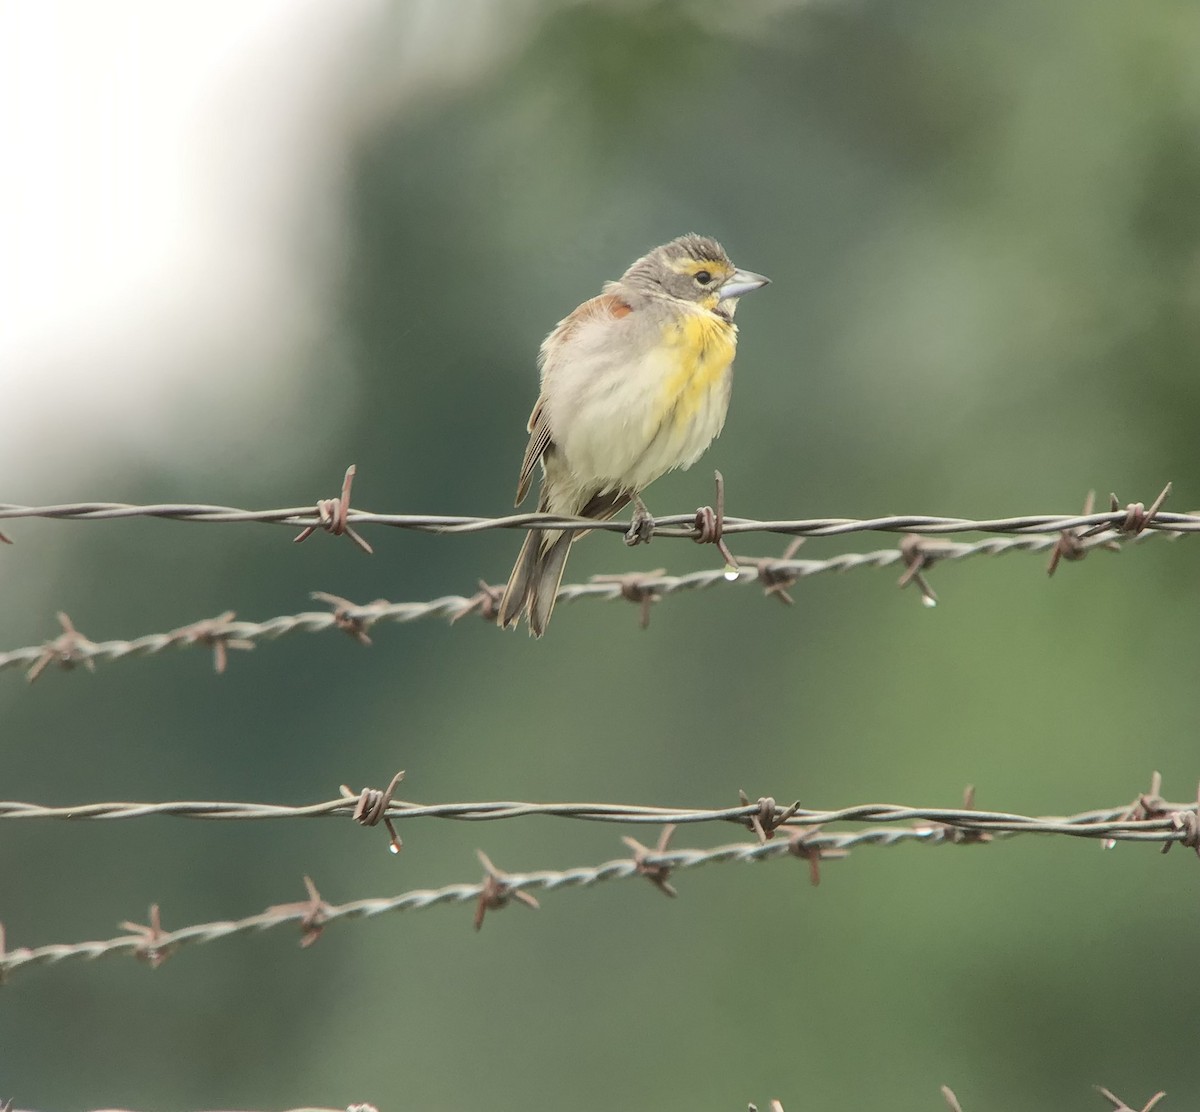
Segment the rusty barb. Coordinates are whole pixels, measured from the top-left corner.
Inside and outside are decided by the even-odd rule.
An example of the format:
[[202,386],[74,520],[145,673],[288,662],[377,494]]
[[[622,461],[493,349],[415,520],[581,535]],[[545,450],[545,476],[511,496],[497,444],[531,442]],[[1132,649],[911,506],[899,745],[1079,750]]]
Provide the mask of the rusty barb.
[[613,574],[595,575],[590,578],[591,583],[603,585],[617,585],[620,590],[620,597],[639,607],[639,627],[644,630],[648,628],[650,620],[650,612],[652,605],[662,597],[662,590],[658,583],[666,573],[665,567],[648,571]]
[[671,838],[677,828],[674,824],[669,824],[664,827],[654,848],[647,847],[632,837],[623,836],[622,840],[633,852],[633,861],[638,874],[645,877],[668,897],[677,897],[677,891],[669,882],[672,866],[655,860],[655,856],[661,856],[668,851]]
[[490,585],[480,578],[476,594],[465,600],[463,606],[448,619],[451,626],[469,614],[476,613],[486,622],[495,625],[499,619],[499,608],[505,589],[504,585]]
[[[954,823],[948,823],[935,821],[924,825],[918,824],[918,829],[941,829],[944,833],[945,839],[952,844],[985,844],[993,841],[993,834],[981,829],[963,825],[964,820],[960,819]],[[964,788],[961,812],[969,812],[975,810],[975,796],[976,790],[974,784],[969,784]]]
[[149,923],[144,925],[129,921],[121,922],[120,926],[138,937],[139,941],[134,950],[134,955],[140,960],[144,961],[153,969],[160,967],[173,952],[173,947],[163,941],[167,934],[162,928],[159,904],[152,904],[149,909]]
[[[1052,550],[1047,567],[1047,575],[1053,576],[1061,560],[1075,562],[1082,560],[1090,549],[1083,541],[1095,532],[1078,527],[1062,530]],[[1089,491],[1085,499],[1082,516],[1090,517],[1094,510],[1095,492]],[[1098,546],[1108,550],[1120,552],[1120,545],[1114,540],[1108,540]],[[1165,490],[1155,508],[1155,513],[1166,493]],[[1166,489],[1170,489],[1170,483]]]
[[792,828],[788,829],[788,854],[808,862],[810,883],[814,887],[820,886],[821,872],[820,868],[822,860],[841,859],[850,855],[850,849],[818,844],[817,839],[821,834],[821,827],[815,825],[804,827]]
[[[1119,817],[1119,821],[1135,823],[1168,820],[1182,835],[1179,839],[1164,842],[1162,852],[1166,854],[1177,841],[1200,855],[1200,786],[1197,791],[1197,801],[1194,807],[1181,808],[1170,804],[1161,795],[1162,777],[1158,771],[1153,771],[1149,792],[1141,793]],[[1111,850],[1117,843],[1112,839],[1104,839],[1103,845]]]
[[1147,1103],[1143,1105],[1141,1109],[1135,1109],[1109,1090],[1101,1086],[1095,1086],[1096,1090],[1113,1105],[1112,1112],[1150,1112],[1166,1094],[1165,1091],[1160,1091],[1153,1095]]
[[724,540],[725,522],[725,482],[722,474],[719,470],[714,472],[715,490],[715,507],[703,506],[697,509],[693,526],[695,542],[699,544],[714,544],[724,559],[724,577],[731,582],[737,580],[739,563],[738,559],[731,551]]
[[360,793],[355,793],[345,784],[340,785],[340,790],[344,799],[358,799],[352,817],[355,822],[367,827],[376,826],[381,820],[390,834],[389,850],[394,854],[399,854],[404,844],[387,813],[392,801],[395,790],[406,774],[401,770],[396,773],[386,789],[381,790],[365,786]]
[[51,663],[57,663],[63,670],[70,670],[81,662],[90,671],[95,672],[95,662],[90,656],[81,655],[81,651],[94,648],[94,643],[77,631],[71,619],[65,612],[59,611],[57,617],[63,631],[58,637],[45,643],[42,653],[34,662],[26,674],[29,682],[35,682]]
[[805,541],[805,537],[796,537],[790,542],[781,557],[775,558],[768,557],[749,560],[743,560],[743,564],[756,567],[759,581],[762,585],[765,597],[776,597],[784,604],[790,606],[794,604],[794,599],[788,591],[798,580],[801,574],[796,567],[790,564]]
[[[822,860],[844,858],[849,855],[849,849],[820,845],[817,839],[822,831],[819,823],[802,826],[792,826],[787,831],[788,854],[808,862],[810,882],[814,887],[819,886],[821,877],[820,866]],[[789,822],[802,808],[799,801],[781,810],[773,797],[761,797],[753,804],[755,811],[742,820],[755,834],[760,845],[765,845],[774,838],[777,830]],[[751,806],[751,802],[743,789],[738,790],[739,799],[743,807]]]
[[[1136,536],[1145,531],[1154,521],[1172,490],[1172,485],[1169,481],[1148,509],[1140,502],[1126,504],[1123,521],[1108,524],[1097,525],[1084,532],[1085,537],[1096,535],[1110,529],[1122,534]],[[1110,512],[1117,513],[1121,508],[1120,503],[1115,493],[1110,493]]]
[[214,671],[219,675],[224,674],[228,663],[228,653],[229,649],[245,651],[253,650],[256,646],[253,641],[236,635],[232,625],[237,612],[230,610],[210,619],[203,619],[172,632],[173,636],[183,644],[202,644],[212,648],[213,654]]
[[[367,631],[372,623],[360,614],[354,612],[362,609],[357,604],[341,596],[322,591],[316,591],[309,594],[313,600],[326,603],[333,608],[333,618],[335,626],[363,646],[371,647],[372,641]],[[382,604],[386,604],[386,600],[376,600],[371,606],[377,607]]]
[[939,560],[949,558],[957,547],[955,543],[916,534],[908,533],[902,539],[899,547],[906,569],[896,583],[901,590],[913,582],[917,586],[924,606],[931,608],[937,605],[938,597],[923,573],[934,566]]
[[[760,797],[755,803],[757,810],[743,821],[756,835],[761,845],[774,838],[776,829],[794,816],[801,809],[801,804],[797,801],[781,811],[773,797]],[[739,789],[738,794],[740,802],[744,807],[752,804],[744,789]]]
[[357,467],[353,464],[347,467],[340,496],[335,498],[318,500],[316,506],[318,520],[317,524],[306,526],[294,539],[295,543],[303,542],[319,528],[337,536],[348,535],[361,550],[370,555],[374,553],[372,546],[349,524],[351,490]]
[[475,931],[480,931],[487,912],[503,909],[514,899],[531,909],[538,910],[540,905],[536,897],[510,882],[508,875],[499,870],[482,850],[477,850],[477,855],[485,870],[485,874],[477,901],[473,922]]
[[306,874],[303,879],[309,897],[303,901],[269,906],[266,913],[273,917],[290,919],[298,917],[301,933],[300,948],[307,948],[314,944],[321,936],[326,922],[333,909],[331,905],[324,901],[312,879]]

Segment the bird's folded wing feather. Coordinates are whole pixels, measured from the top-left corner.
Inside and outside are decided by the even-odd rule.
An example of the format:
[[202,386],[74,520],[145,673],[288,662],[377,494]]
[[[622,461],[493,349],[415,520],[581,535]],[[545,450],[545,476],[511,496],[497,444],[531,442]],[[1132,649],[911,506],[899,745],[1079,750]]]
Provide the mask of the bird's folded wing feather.
[[[543,355],[560,347],[584,321],[600,318],[620,319],[632,312],[632,306],[619,295],[610,292],[599,295],[584,302],[559,323],[543,345]],[[530,437],[520,471],[515,505],[519,506],[527,495],[535,469],[552,443],[551,431],[545,414],[544,395],[537,400],[528,423]]]
[[529,419],[530,438],[521,467],[516,497],[514,505],[519,506],[527,495],[535,469],[551,442],[550,430],[544,411],[543,400],[540,396]]

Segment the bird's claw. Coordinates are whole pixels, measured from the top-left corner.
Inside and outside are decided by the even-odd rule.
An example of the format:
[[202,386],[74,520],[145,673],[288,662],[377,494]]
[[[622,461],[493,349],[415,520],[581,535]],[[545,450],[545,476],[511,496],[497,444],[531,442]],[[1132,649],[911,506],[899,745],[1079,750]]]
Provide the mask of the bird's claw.
[[655,529],[655,520],[639,497],[635,502],[635,506],[630,525],[624,536],[625,543],[629,546],[633,546],[650,543]]

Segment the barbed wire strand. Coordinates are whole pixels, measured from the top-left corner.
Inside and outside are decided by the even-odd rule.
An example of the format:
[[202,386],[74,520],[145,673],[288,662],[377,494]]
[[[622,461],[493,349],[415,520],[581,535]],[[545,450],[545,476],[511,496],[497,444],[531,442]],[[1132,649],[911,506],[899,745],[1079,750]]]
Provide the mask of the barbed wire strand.
[[168,817],[210,821],[255,821],[315,818],[352,818],[369,826],[381,821],[399,822],[422,819],[443,819],[471,822],[541,817],[631,825],[684,825],[724,822],[771,832],[778,829],[808,829],[850,822],[884,826],[905,823],[931,823],[978,834],[1042,834],[1106,840],[1192,844],[1200,817],[1200,797],[1189,803],[1170,803],[1161,796],[1161,777],[1155,772],[1149,792],[1140,793],[1133,802],[1061,816],[1030,816],[1012,812],[976,810],[971,788],[965,806],[956,808],[870,803],[835,809],[806,809],[795,803],[785,808],[769,797],[727,808],[679,808],[621,803],[488,801],[423,804],[390,798],[400,777],[399,773],[386,793],[367,787],[357,794],[345,787],[339,798],[306,805],[224,801],[109,802],[54,806],[18,801],[0,801],[0,820],[108,821],[154,817]]
[[[394,602],[383,599],[361,605],[323,591],[311,596],[330,605],[330,610],[281,615],[259,622],[241,620],[231,611],[168,631],[125,640],[93,641],[77,631],[66,614],[58,614],[64,631],[51,641],[0,652],[0,670],[26,668],[29,680],[36,680],[52,663],[68,670],[78,665],[93,669],[96,663],[157,654],[168,650],[199,646],[212,649],[217,672],[226,670],[229,650],[245,650],[292,633],[318,633],[337,628],[369,646],[369,631],[379,623],[406,623],[429,618],[444,618],[453,623],[474,612],[494,623],[502,587],[482,584],[474,596],[448,595],[422,602]],[[559,590],[558,601],[589,599],[635,602],[641,609],[642,625],[648,623],[648,606],[661,598],[683,592],[708,589],[721,584],[759,585],[766,593],[790,604],[789,588],[799,580],[820,574],[905,565],[899,585],[916,584],[927,606],[937,599],[923,574],[937,563],[1018,552],[1060,554],[1066,537],[1070,539],[1069,559],[1077,560],[1094,548],[1116,548],[1118,533],[1106,529],[1084,540],[1069,532],[1056,536],[994,537],[966,543],[910,537],[898,548],[843,554],[824,559],[798,559],[791,556],[742,558],[737,568],[708,569],[674,576],[660,571],[595,576],[590,582],[563,585]],[[1152,536],[1176,537],[1180,534],[1146,531],[1131,539],[1141,542]]]
[[[1162,1091],[1157,1092],[1139,1109],[1134,1108],[1108,1089],[1101,1086],[1094,1086],[1095,1090],[1110,1103],[1110,1112],[1150,1112],[1167,1095]],[[363,1103],[355,1103],[341,1109],[315,1107],[293,1108],[286,1112],[379,1112],[374,1105]],[[954,1091],[944,1084],[940,1090],[951,1112],[964,1112]],[[29,1112],[29,1110],[15,1108],[11,1100],[0,1106],[0,1112]],[[771,1100],[770,1112],[785,1112],[782,1102],[778,1100]],[[96,1112],[130,1112],[130,1110],[104,1109]],[[758,1112],[757,1106],[751,1102],[748,1107],[750,1112]]]
[[[894,515],[872,518],[828,518],[773,520],[725,517],[723,524],[725,534],[765,533],[808,537],[837,536],[862,532],[912,533],[930,535],[976,532],[1003,534],[1053,534],[1065,530],[1128,527],[1130,510],[1114,507],[1111,511],[1078,515],[1045,514],[983,519],[914,515]],[[138,518],[214,524],[266,523],[304,529],[331,529],[331,514],[309,506],[256,510],[205,504],[175,503],[141,505],[104,502],[81,502],[38,506],[0,503],[0,520],[45,519],[64,521],[112,521]],[[497,529],[554,530],[570,528],[627,533],[628,524],[616,519],[607,521],[531,512],[496,517],[378,513],[346,508],[336,524],[347,533],[350,527],[373,525],[437,534],[473,533]],[[650,536],[694,539],[698,532],[695,513],[656,517]],[[1159,510],[1142,528],[1183,533],[1200,532],[1200,513],[1176,513]],[[327,507],[338,500],[323,500]]]
[[[801,810],[796,804],[781,810],[769,796],[728,811],[688,811],[596,804],[447,804],[429,807],[382,800],[376,789],[363,789],[356,811],[372,808],[397,820],[408,817],[475,819],[541,814],[606,821],[655,822],[663,832],[653,849],[625,836],[634,856],[591,866],[511,874],[502,872],[480,851],[486,874],[481,882],[410,891],[394,897],[363,899],[340,905],[327,904],[307,876],[308,901],[269,907],[265,911],[239,920],[202,923],[167,932],[161,926],[157,904],[151,908],[149,925],[123,923],[129,934],[103,940],[7,950],[0,928],[0,977],[26,966],[128,953],[157,966],[179,946],[265,930],[296,922],[302,929],[301,945],[313,944],[328,923],[450,903],[476,902],[475,928],[481,927],[486,911],[504,908],[513,900],[538,908],[532,891],[587,887],[606,881],[642,876],[672,897],[676,894],[668,879],[672,872],[724,861],[755,862],[787,855],[807,860],[813,885],[820,882],[820,862],[866,845],[985,843],[1023,833],[1054,833],[1103,839],[1109,847],[1119,840],[1162,842],[1164,852],[1178,841],[1200,852],[1200,804],[1175,805],[1161,799],[1161,775],[1154,773],[1150,789],[1124,808],[1087,812],[1063,818],[1040,819],[972,809],[973,789],[966,790],[963,810],[919,809],[884,804],[822,812]],[[669,849],[669,839],[679,824],[716,820],[738,821],[752,828],[759,839],[707,849]],[[335,813],[353,793],[343,787],[343,799],[299,810],[306,816]],[[838,833],[823,826],[854,818],[877,825]],[[23,817],[69,817],[57,808],[52,814],[17,811]]]
[[[374,1105],[363,1103],[356,1103],[343,1108],[305,1107],[289,1109],[285,1112],[379,1112]],[[16,1108],[12,1101],[0,1105],[0,1112],[31,1112],[31,1110]],[[94,1112],[130,1112],[130,1110],[114,1109],[99,1109]]]
[[897,827],[837,833],[819,831],[801,832],[787,839],[729,844],[707,849],[642,850],[630,858],[615,859],[593,866],[502,874],[483,857],[486,873],[482,882],[450,884],[436,889],[418,889],[390,897],[361,899],[338,905],[325,903],[308,877],[309,900],[274,906],[241,919],[200,923],[173,930],[162,929],[157,904],[151,908],[150,924],[122,923],[128,933],[107,939],[7,950],[0,932],[0,978],[27,967],[129,954],[156,966],[182,946],[205,943],[297,924],[302,932],[301,945],[310,945],[331,922],[372,918],[395,912],[421,910],[444,904],[476,903],[476,926],[486,910],[496,910],[535,891],[585,888],[609,881],[654,876],[730,861],[749,863],[790,856],[814,860],[839,855],[864,845],[893,845],[905,842],[935,845],[961,842],[961,833],[948,827],[931,825],[927,827]]
[[[1094,1090],[1110,1103],[1110,1112],[1150,1112],[1166,1094],[1162,1091],[1156,1092],[1140,1110],[1134,1108],[1108,1089],[1097,1085]],[[951,1112],[964,1112],[954,1091],[948,1085],[942,1085],[940,1091]],[[780,1100],[774,1098],[770,1105],[770,1112],[786,1112]],[[751,1102],[748,1112],[758,1112],[757,1106]]]

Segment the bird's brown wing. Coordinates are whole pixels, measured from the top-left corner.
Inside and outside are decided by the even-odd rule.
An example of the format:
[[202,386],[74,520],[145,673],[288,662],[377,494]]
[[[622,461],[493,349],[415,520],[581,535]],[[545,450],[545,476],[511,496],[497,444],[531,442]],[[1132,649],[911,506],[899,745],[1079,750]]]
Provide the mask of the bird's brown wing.
[[515,506],[520,506],[528,492],[536,467],[551,444],[550,429],[544,413],[543,398],[539,397],[530,417],[528,425],[530,439],[526,449],[519,476]]
[[[543,346],[543,351],[552,350],[565,342],[580,324],[587,319],[605,316],[618,320],[632,312],[632,306],[622,297],[614,293],[605,293],[584,302],[558,324]],[[528,494],[535,469],[552,443],[551,433],[545,413],[543,394],[534,406],[527,426],[530,437],[520,470],[515,505],[519,506]]]

